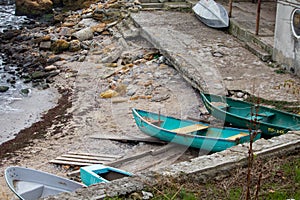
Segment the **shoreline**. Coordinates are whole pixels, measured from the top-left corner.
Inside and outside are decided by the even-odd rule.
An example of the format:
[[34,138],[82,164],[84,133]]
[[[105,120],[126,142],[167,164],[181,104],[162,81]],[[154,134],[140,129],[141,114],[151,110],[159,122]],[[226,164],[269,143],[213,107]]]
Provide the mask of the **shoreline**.
[[[28,146],[33,140],[39,138],[43,138],[46,133],[47,128],[50,128],[57,117],[61,115],[65,114],[66,110],[70,107],[70,103],[68,100],[70,93],[67,89],[59,89],[57,94],[55,94],[54,90],[50,91],[41,92],[41,90],[39,94],[35,94],[36,100],[42,100],[39,98],[46,99],[50,96],[54,98],[49,101],[57,100],[57,103],[47,101],[49,104],[43,108],[31,106],[30,112],[24,112],[23,116],[28,114],[36,116],[31,119],[22,119],[15,117],[8,118],[7,120],[14,120],[17,122],[11,124],[11,128],[7,123],[7,129],[12,129],[15,124],[17,123],[19,127],[23,127],[18,132],[13,134],[15,137],[11,139],[7,140],[0,144],[0,158],[2,159],[14,153],[15,151]],[[47,96],[43,96],[46,92]]]
[[39,90],[35,88],[32,88],[30,94],[27,96],[21,96],[15,100],[9,103],[8,104],[10,110],[5,109],[0,111],[0,113],[3,116],[0,120],[1,127],[0,129],[1,133],[0,138],[0,145],[10,140],[15,138],[16,135],[21,131],[31,126],[35,123],[41,120],[42,116],[50,109],[56,106],[59,95],[57,89],[53,88],[50,88],[46,90]]

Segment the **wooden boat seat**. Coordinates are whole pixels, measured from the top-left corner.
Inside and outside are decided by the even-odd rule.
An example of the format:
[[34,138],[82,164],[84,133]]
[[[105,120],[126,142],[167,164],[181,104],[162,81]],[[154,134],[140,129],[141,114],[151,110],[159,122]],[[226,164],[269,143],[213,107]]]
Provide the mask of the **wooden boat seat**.
[[211,102],[213,106],[217,107],[222,110],[227,111],[230,106],[227,104],[223,102]]
[[40,184],[36,184],[38,185],[32,186],[29,188],[21,188],[25,191],[20,191],[20,195],[25,199],[32,199],[30,198],[36,199],[42,197],[43,192],[44,190],[44,186]]
[[266,117],[270,117],[275,116],[275,114],[271,112],[265,112],[261,113],[258,113],[258,116]]
[[264,112],[262,113],[258,113],[257,116],[252,116],[246,117],[246,119],[251,120],[251,119],[254,120],[256,118],[257,121],[261,120],[265,118],[269,118],[273,116],[275,116],[275,114],[271,112]]
[[161,125],[164,121],[160,120],[156,120],[149,118],[145,117],[145,120],[154,125],[160,127]]
[[206,129],[209,127],[204,125],[198,124],[194,124],[192,125],[183,127],[171,130],[174,132],[179,133],[180,133],[184,134],[193,132]]
[[246,133],[239,133],[239,134],[231,136],[231,137],[226,138],[226,139],[234,141],[235,140],[238,138],[243,137],[249,135]]

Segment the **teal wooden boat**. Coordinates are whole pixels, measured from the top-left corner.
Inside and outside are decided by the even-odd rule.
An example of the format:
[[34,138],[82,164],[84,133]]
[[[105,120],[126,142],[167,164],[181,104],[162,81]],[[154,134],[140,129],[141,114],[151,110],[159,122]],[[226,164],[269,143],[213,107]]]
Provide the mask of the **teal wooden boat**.
[[[146,134],[164,141],[171,142],[190,147],[197,148],[210,152],[217,152],[222,151],[235,145],[250,141],[250,135],[248,130],[242,129],[231,128],[227,127],[223,128],[212,127],[204,123],[187,120],[183,120],[172,117],[150,112],[145,111],[133,108],[132,111],[135,121],[139,129]],[[260,138],[261,134],[257,133],[254,139],[254,141]]]
[[132,174],[128,172],[115,168],[99,164],[95,164],[97,165],[94,165],[83,167],[80,168],[80,176],[83,183],[87,186],[103,182],[104,183],[110,182],[110,181],[126,177],[131,176],[132,176]]
[[300,130],[300,115],[285,112],[270,108],[260,105],[250,103],[222,96],[214,95],[213,94],[201,93],[201,97],[205,106],[209,112],[211,114],[216,118],[221,119],[237,127],[252,129],[258,128],[262,131],[262,136],[267,138],[284,134],[290,130]]

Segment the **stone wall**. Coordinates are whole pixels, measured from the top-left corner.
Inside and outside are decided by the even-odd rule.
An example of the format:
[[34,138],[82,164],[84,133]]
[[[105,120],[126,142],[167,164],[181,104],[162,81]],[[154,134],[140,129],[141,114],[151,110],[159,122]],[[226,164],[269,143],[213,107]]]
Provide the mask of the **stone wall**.
[[296,0],[279,0],[277,4],[276,24],[275,27],[274,47],[273,54],[273,59],[284,66],[288,70],[292,73],[300,75],[300,39],[298,39],[293,35],[291,23],[292,13],[296,8],[300,8],[300,3]]

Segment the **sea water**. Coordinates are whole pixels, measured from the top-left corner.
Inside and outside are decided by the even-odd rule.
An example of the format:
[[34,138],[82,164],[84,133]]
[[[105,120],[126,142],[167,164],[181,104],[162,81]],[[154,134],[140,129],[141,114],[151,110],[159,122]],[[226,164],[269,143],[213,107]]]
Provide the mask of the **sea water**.
[[[40,90],[31,87],[31,84],[24,84],[22,80],[16,80],[16,83],[12,84],[8,83],[6,79],[13,75],[11,75],[4,70],[4,66],[9,60],[6,61],[5,56],[6,55],[0,54],[0,86],[9,86],[9,90],[0,94],[0,145],[4,142],[14,138],[18,133],[21,130],[32,125],[32,124],[40,119],[41,115],[51,108],[54,107],[57,101],[58,95],[57,91],[54,89]],[[29,20],[24,16],[15,16],[15,5],[14,1],[10,0],[0,0],[0,33],[8,29],[20,29],[23,23],[25,23]],[[23,89],[28,89],[29,93],[25,95],[20,91]],[[1,43],[0,46],[1,49]]]

